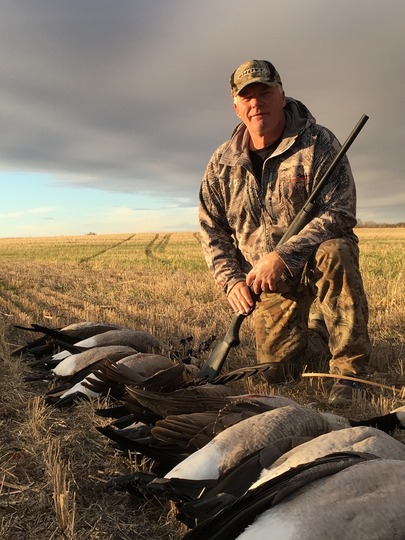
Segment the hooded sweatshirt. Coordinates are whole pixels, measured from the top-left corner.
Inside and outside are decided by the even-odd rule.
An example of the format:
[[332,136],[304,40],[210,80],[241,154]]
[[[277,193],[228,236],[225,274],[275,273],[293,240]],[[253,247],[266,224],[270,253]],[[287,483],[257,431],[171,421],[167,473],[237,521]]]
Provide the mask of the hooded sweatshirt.
[[215,151],[208,164],[201,184],[199,213],[201,240],[205,258],[218,286],[228,293],[237,282],[243,281],[254,264],[267,253],[275,250],[286,265],[285,274],[293,278],[299,275],[307,261],[322,242],[334,238],[349,237],[358,242],[352,228],[356,225],[356,195],[353,175],[345,155],[317,198],[313,217],[300,232],[281,245],[279,241],[326,171],[341,147],[338,141],[331,131],[317,123],[304,104],[288,97],[285,108],[286,124],[279,145],[264,162],[261,179],[256,179],[249,155],[249,134],[244,124],[239,124],[228,141],[224,143]]

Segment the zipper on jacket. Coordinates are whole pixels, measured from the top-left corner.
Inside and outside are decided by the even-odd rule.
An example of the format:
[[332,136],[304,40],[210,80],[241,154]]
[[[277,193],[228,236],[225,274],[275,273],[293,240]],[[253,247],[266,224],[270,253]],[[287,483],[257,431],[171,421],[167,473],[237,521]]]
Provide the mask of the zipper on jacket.
[[273,225],[277,223],[277,217],[274,210],[272,199],[274,188],[274,180],[276,173],[273,171],[269,171],[267,175],[265,172],[265,161],[263,167],[262,178],[261,182],[262,186],[264,202],[264,206],[270,217]]

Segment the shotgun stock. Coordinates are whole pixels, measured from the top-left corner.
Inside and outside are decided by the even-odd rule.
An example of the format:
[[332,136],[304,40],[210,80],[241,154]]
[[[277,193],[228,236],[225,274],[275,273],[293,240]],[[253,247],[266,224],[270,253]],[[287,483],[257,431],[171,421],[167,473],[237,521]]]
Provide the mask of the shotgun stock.
[[[293,236],[299,233],[308,222],[312,219],[315,209],[316,199],[319,194],[327,182],[361,130],[369,118],[367,115],[363,114],[343,145],[309,197],[304,206],[294,219],[280,240],[279,245],[287,242]],[[234,314],[229,328],[222,340],[218,344],[211,353],[209,357],[200,370],[199,376],[211,381],[219,375],[231,348],[239,345],[239,331],[242,324],[246,317],[250,314]]]

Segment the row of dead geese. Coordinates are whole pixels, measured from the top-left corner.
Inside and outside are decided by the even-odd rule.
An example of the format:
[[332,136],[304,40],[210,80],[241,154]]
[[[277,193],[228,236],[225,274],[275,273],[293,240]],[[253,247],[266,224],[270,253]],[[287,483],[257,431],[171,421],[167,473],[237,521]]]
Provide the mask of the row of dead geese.
[[44,397],[53,406],[69,406],[78,398],[110,397],[108,408],[99,409],[96,414],[110,419],[110,424],[96,428],[126,454],[130,451],[151,459],[153,464],[150,469],[111,479],[106,486],[111,490],[123,490],[137,497],[173,500],[177,509],[177,518],[189,528],[184,539],[232,539],[255,540],[267,538],[288,540],[359,539],[386,539],[405,538],[405,513],[402,508],[405,495],[405,445],[392,435],[396,429],[405,428],[405,405],[384,416],[356,421],[301,405],[286,397],[270,395],[236,395],[231,382],[265,368],[247,368],[222,376],[209,383],[200,378],[198,362],[189,354],[185,359],[174,359],[163,354],[164,346],[154,335],[114,325],[87,322],[56,329],[33,325],[25,330],[38,332],[42,335],[12,353],[28,359],[38,368],[38,374],[29,380],[46,379],[56,381]]

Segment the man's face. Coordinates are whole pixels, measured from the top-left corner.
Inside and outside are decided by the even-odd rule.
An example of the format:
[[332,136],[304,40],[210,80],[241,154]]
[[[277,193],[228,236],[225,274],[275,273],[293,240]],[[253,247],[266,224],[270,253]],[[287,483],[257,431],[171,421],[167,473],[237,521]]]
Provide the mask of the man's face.
[[280,86],[270,86],[260,83],[254,83],[245,87],[234,100],[234,108],[237,114],[246,126],[249,132],[262,136],[270,134],[275,130],[284,125],[285,119],[284,115],[285,97],[283,90]]

